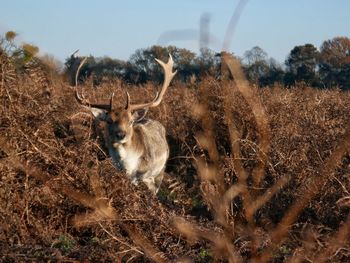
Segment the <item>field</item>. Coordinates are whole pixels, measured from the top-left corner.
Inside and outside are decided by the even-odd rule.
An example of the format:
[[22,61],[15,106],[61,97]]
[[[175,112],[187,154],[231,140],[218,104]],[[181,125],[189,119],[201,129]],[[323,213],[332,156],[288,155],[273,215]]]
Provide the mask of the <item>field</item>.
[[[0,257],[3,262],[256,262],[350,262],[350,227],[350,93],[335,89],[321,90],[301,85],[288,89],[279,86],[261,89],[248,86],[235,59],[226,56],[225,61],[233,73],[235,80],[206,78],[198,82],[182,83],[176,80],[167,92],[161,105],[148,113],[148,117],[159,120],[166,128],[171,154],[167,166],[165,179],[157,196],[153,196],[144,185],[134,186],[126,179],[124,173],[114,168],[104,148],[100,132],[101,124],[94,122],[91,115],[75,101],[73,88],[60,76],[36,69],[18,75],[4,59],[0,74],[0,200]],[[88,80],[80,87],[89,101],[104,102],[114,90],[117,96],[116,106],[122,107],[126,104],[124,90],[128,90],[135,103],[154,97],[158,85],[131,86],[115,80],[94,88]]]

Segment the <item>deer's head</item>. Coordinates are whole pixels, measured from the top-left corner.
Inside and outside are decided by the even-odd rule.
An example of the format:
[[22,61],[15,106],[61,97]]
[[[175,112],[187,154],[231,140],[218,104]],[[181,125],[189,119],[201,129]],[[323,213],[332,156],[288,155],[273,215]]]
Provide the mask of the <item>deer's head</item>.
[[[75,94],[76,99],[81,105],[89,107],[93,115],[98,119],[104,122],[106,122],[109,139],[112,144],[123,144],[128,142],[131,138],[133,134],[133,127],[134,123],[140,121],[145,115],[149,108],[158,106],[162,100],[163,96],[176,72],[173,72],[173,65],[174,63],[171,55],[169,53],[169,59],[167,63],[157,59],[156,60],[161,66],[163,68],[165,76],[161,91],[157,93],[155,97],[151,102],[140,104],[131,104],[128,92],[126,92],[126,106],[121,109],[114,109],[113,106],[114,92],[111,96],[108,104],[93,104],[88,101],[76,91]],[[77,70],[77,76],[81,67],[85,60],[83,60]],[[76,78],[76,84],[77,82],[77,77]]]

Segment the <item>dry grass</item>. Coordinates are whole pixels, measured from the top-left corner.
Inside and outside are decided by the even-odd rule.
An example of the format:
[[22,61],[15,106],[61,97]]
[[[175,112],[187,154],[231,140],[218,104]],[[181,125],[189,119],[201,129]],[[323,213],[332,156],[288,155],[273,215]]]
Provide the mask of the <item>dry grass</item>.
[[[48,87],[35,80],[35,76],[22,75],[3,81],[9,67],[3,67],[0,94],[0,177],[0,251],[2,262],[44,261],[170,262],[310,262],[314,261],[345,262],[350,260],[349,233],[350,179],[350,94],[336,90],[318,90],[305,87],[261,89],[250,88],[241,75],[239,65],[230,57],[224,58],[233,74],[235,81],[218,81],[209,77],[198,84],[186,85],[177,82],[168,91],[161,106],[149,112],[149,117],[157,119],[166,126],[171,151],[166,178],[157,197],[153,197],[144,185],[134,186],[113,167],[101,143],[101,138],[90,115],[75,102],[72,88],[57,78],[52,78]],[[124,86],[119,80],[94,89],[86,82],[83,91],[90,101],[106,100],[114,89],[120,95],[119,106],[125,105],[124,88],[128,89],[133,99],[140,101],[153,96],[156,87],[150,84],[142,87]]]

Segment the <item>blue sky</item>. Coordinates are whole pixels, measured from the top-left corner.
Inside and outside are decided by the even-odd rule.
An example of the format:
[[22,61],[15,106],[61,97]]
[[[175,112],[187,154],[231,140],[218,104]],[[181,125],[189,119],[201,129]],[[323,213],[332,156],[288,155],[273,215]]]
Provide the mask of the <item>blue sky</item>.
[[[208,46],[217,51],[221,49],[229,21],[239,0],[176,0],[170,1],[150,0],[146,1],[126,0],[61,0],[57,1],[45,0],[1,0],[0,34],[12,29],[19,34],[19,40],[37,45],[43,53],[49,53],[62,61],[74,51],[80,49],[80,55],[108,56],[127,60],[136,49],[148,47],[159,43],[161,34],[171,31],[185,30],[191,32],[199,29],[199,23],[201,15],[208,13],[210,17],[209,27],[211,35],[215,36],[218,43]],[[268,55],[282,62],[294,46],[311,43],[318,47],[326,40],[338,36],[350,36],[350,0],[249,0],[242,11],[239,21],[236,25],[229,50],[240,56],[247,50],[257,45],[266,51]],[[180,40],[181,32],[177,36],[177,40],[173,39],[167,43],[198,51],[198,40],[194,33],[191,40]]]

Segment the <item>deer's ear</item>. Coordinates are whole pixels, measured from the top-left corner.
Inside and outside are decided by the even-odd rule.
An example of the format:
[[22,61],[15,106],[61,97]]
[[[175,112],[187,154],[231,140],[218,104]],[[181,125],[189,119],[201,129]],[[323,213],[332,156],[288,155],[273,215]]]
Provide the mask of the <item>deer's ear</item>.
[[138,110],[137,110],[133,113],[132,118],[133,118],[133,122],[138,122],[142,121],[145,117],[148,111],[148,109],[140,109]]
[[96,108],[91,107],[90,110],[94,117],[99,120],[102,121],[106,121],[107,116],[107,112],[106,111],[102,109]]

